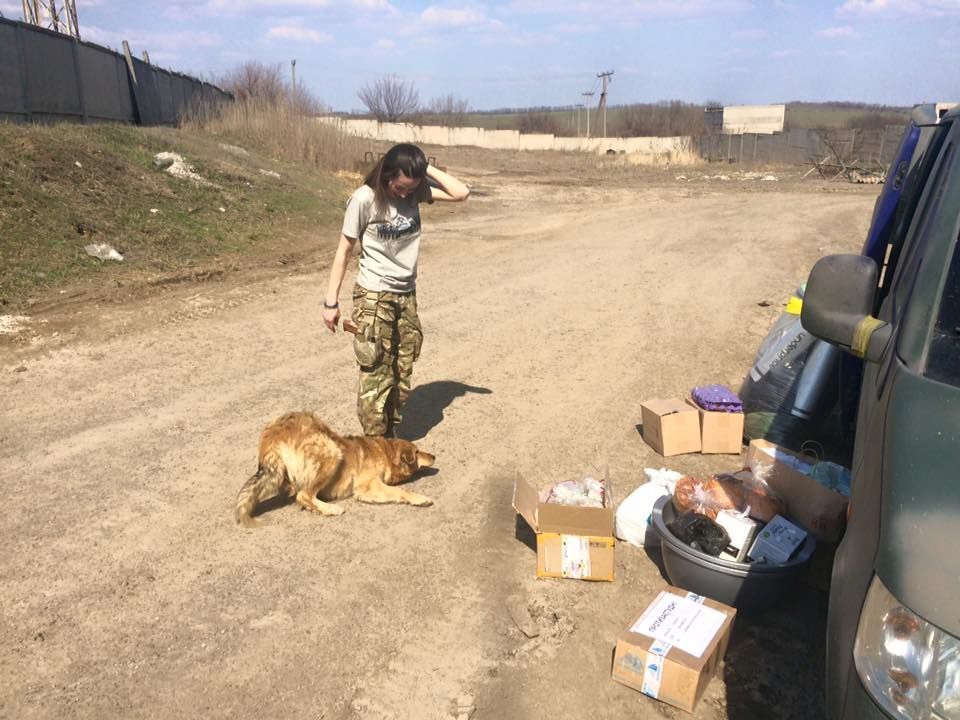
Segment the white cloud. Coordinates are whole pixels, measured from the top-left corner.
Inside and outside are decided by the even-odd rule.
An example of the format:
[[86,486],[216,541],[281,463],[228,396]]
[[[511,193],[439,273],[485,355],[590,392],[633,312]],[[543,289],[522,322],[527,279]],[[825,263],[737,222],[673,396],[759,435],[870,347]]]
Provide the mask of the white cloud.
[[753,40],[766,38],[768,35],[768,31],[761,28],[749,28],[734,32],[733,34],[734,38],[741,39]]
[[386,50],[391,50],[395,48],[395,41],[388,39],[380,39],[376,44],[376,48]]
[[598,24],[586,22],[582,23],[560,23],[556,24],[551,27],[552,32],[560,34],[587,34],[600,32],[605,28]]
[[482,25],[487,22],[486,18],[480,11],[470,8],[443,8],[432,6],[424,10],[420,16],[420,20],[428,25],[446,27],[465,27]]
[[960,15],[960,0],[845,0],[837,12],[841,14],[874,15],[872,16],[903,14],[919,14],[939,16],[952,15]]
[[751,57],[757,55],[757,50],[750,48],[744,48],[738,47],[736,48],[732,48],[722,52],[721,55],[727,57],[732,57],[730,58],[738,57],[742,58],[747,57]]
[[267,39],[278,39],[311,42],[317,44],[329,43],[333,41],[333,37],[326,33],[298,26],[288,25],[272,27],[267,31]]
[[349,4],[354,7],[366,10],[382,10],[392,12],[390,13],[396,12],[395,8],[386,0],[349,0]]
[[22,19],[22,9],[23,7],[21,2],[14,2],[11,0],[2,0],[0,3],[0,12],[4,18],[18,20]]
[[223,38],[217,33],[197,31],[166,32],[125,29],[115,31],[102,29],[96,26],[81,24],[81,32],[84,39],[99,44],[114,48],[121,47],[124,39],[129,42],[133,54],[138,55],[144,49],[154,57],[172,57],[180,51],[192,49],[197,47],[218,48],[224,45]]
[[594,20],[599,12],[606,23],[633,22],[654,17],[692,17],[743,12],[753,9],[754,3],[750,0],[606,0],[600,5],[586,0],[512,0],[503,9],[510,14],[563,15],[588,16]]
[[399,13],[388,0],[180,0],[164,5],[164,15],[171,18],[182,19],[197,17],[221,16],[225,14],[244,15],[271,14],[291,10],[321,10],[350,14],[360,11],[394,15]]
[[837,26],[835,27],[826,28],[817,32],[817,36],[831,39],[849,37],[855,37],[856,33],[851,26]]
[[797,54],[797,51],[793,49],[782,49],[771,52],[770,55],[773,58],[785,58],[793,56]]

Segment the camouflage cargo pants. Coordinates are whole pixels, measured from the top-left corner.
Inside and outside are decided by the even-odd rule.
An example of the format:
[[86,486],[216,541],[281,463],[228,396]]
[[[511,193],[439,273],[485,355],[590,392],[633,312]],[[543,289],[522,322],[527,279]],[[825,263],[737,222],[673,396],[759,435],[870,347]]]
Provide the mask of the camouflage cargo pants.
[[423,335],[418,315],[415,293],[405,294],[369,291],[356,284],[353,291],[353,305],[352,318],[360,330],[354,338],[354,347],[359,366],[358,416],[365,435],[380,435],[391,434],[402,419],[401,411],[409,395],[413,363],[419,357]]

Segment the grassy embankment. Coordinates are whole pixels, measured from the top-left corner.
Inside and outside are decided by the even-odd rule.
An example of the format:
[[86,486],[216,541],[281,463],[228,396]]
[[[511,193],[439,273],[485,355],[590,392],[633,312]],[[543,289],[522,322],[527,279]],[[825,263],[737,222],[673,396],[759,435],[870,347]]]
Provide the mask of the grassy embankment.
[[[291,115],[283,108],[236,105],[214,121],[188,120],[182,128],[142,128],[118,125],[17,125],[0,123],[0,315],[55,296],[67,289],[88,291],[119,285],[162,283],[237,268],[315,259],[318,240],[335,236],[345,199],[358,181],[337,171],[357,169],[365,148],[359,141],[343,138],[312,121]],[[181,154],[205,183],[176,177],[154,166],[154,155],[166,151]],[[84,245],[105,242],[125,256],[122,262],[100,260],[86,254]]]

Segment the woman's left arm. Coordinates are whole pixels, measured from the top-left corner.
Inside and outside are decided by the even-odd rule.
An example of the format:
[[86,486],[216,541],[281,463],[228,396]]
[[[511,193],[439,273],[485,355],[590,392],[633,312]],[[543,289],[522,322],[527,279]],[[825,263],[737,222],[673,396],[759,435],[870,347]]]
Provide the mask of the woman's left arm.
[[462,182],[451,175],[439,169],[432,165],[428,165],[426,172],[428,179],[432,181],[431,186],[431,192],[433,200],[458,202],[466,200],[470,193],[469,188]]

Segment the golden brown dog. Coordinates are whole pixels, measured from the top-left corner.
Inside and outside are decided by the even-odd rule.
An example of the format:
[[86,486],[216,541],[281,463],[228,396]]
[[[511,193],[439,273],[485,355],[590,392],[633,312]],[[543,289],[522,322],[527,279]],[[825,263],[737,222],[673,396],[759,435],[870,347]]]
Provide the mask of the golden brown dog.
[[338,515],[344,513],[343,507],[326,502],[355,495],[357,500],[372,503],[406,503],[417,506],[432,506],[432,499],[394,486],[412,477],[420,468],[432,467],[435,457],[418,449],[410,441],[364,436],[339,436],[310,412],[293,412],[280,417],[265,428],[260,439],[257,472],[244,483],[237,497],[235,515],[237,522],[248,526],[260,524],[252,516],[258,501],[286,491],[305,509],[325,515]]

